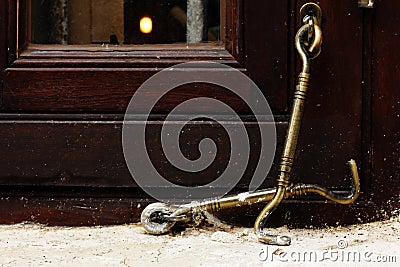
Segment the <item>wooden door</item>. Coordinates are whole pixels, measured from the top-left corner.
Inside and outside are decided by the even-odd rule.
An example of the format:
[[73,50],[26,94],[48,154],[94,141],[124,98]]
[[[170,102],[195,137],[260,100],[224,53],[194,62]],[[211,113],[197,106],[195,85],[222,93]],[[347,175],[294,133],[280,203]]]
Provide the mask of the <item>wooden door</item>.
[[[132,47],[120,48],[109,51],[78,46],[46,46],[30,45],[26,29],[29,16],[27,1],[0,0],[0,56],[2,84],[0,114],[0,185],[2,197],[0,204],[0,223],[13,223],[27,220],[55,225],[82,225],[123,223],[137,221],[144,206],[153,200],[137,186],[127,168],[122,151],[121,136],[123,114],[135,90],[147,79],[164,67],[193,60],[211,60],[229,65],[243,71],[261,88],[273,111],[278,135],[276,162],[282,150],[295,81],[300,65],[293,43],[295,34],[300,25],[298,11],[306,1],[300,0],[245,1],[241,0],[221,1],[224,5],[223,19],[226,26],[224,45],[202,45],[190,48],[146,46],[139,49]],[[324,38],[322,53],[312,64],[312,80],[295,165],[295,181],[320,184],[345,194],[349,189],[349,181],[346,177],[346,161],[353,158],[358,162],[362,183],[362,195],[353,206],[339,206],[313,196],[284,202],[272,218],[271,224],[314,225],[361,222],[384,217],[379,211],[389,201],[398,197],[399,182],[389,177],[398,171],[393,149],[398,148],[396,116],[386,114],[396,110],[398,96],[395,92],[395,81],[399,79],[398,68],[390,68],[388,49],[382,49],[381,39],[389,47],[395,48],[399,41],[395,34],[399,30],[395,23],[388,25],[387,17],[396,22],[400,17],[395,11],[396,1],[377,1],[375,9],[361,9],[356,1],[319,1],[324,17],[322,27]],[[246,122],[250,135],[257,137],[257,125],[248,118],[246,107],[226,90],[200,84],[173,93],[157,106],[151,121],[150,141],[156,146],[159,142],[159,132],[164,116],[177,104],[194,97],[211,95],[230,104]],[[252,224],[262,204],[237,211],[225,211],[219,216],[235,223]],[[202,121],[188,125],[195,143],[205,136],[221,136],[219,124]],[[258,157],[252,156],[248,170],[234,192],[246,190]],[[226,163],[222,158],[208,172],[193,177],[194,183],[204,183],[210,175]],[[262,187],[274,186],[277,172],[275,164]],[[162,168],[176,182],[181,182],[182,175],[162,164]],[[394,95],[390,102],[395,108],[383,108],[381,95]],[[164,162],[162,151],[155,150],[155,162]],[[230,146],[222,139],[220,146],[222,155]],[[385,139],[381,135],[380,126],[385,129]],[[388,181],[391,185],[387,192],[383,192]],[[252,143],[256,152],[257,141]],[[390,207],[399,207],[397,202]]]

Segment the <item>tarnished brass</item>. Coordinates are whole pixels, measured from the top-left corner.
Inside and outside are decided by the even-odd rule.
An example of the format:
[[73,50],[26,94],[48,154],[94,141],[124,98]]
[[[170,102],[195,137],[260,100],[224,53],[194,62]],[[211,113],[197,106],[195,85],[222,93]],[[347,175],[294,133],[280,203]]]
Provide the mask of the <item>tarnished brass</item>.
[[266,206],[259,215],[255,223],[254,228],[259,241],[270,245],[290,245],[291,239],[287,236],[269,234],[262,229],[271,214],[284,199],[310,194],[318,194],[332,201],[342,204],[351,204],[357,199],[360,189],[360,182],[356,163],[353,159],[348,162],[351,175],[351,193],[347,196],[338,195],[331,191],[318,185],[299,184],[293,185],[291,181],[292,169],[294,161],[299,133],[305,105],[310,75],[310,60],[316,58],[321,51],[322,39],[322,33],[320,26],[322,15],[320,7],[312,2],[303,6],[301,10],[303,25],[296,34],[295,43],[303,64],[302,70],[298,77],[298,81],[294,96],[290,119],[283,152],[280,163],[280,171],[276,188],[244,193],[238,195],[177,206],[170,206],[160,203],[154,203],[145,208],[141,217],[142,224],[149,234],[162,234],[169,231],[175,223],[192,224],[199,224],[208,213],[216,212],[223,209],[268,202]]
[[322,11],[320,7],[317,4],[313,3],[307,3],[300,8],[300,17],[302,21],[302,23],[308,23],[309,18],[312,17],[317,25],[321,25],[322,19]]

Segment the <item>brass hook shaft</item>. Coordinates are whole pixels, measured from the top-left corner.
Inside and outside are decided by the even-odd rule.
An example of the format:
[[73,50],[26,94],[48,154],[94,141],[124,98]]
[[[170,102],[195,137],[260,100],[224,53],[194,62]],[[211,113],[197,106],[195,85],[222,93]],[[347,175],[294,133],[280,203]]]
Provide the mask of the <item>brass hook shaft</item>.
[[[296,87],[290,119],[283,152],[280,164],[280,172],[277,182],[277,187],[272,189],[267,189],[239,194],[240,195],[202,201],[179,206],[168,206],[158,203],[152,204],[143,211],[141,220],[146,231],[153,234],[161,234],[166,232],[177,223],[197,223],[201,221],[206,212],[213,212],[229,208],[233,208],[263,202],[269,202],[259,215],[254,225],[255,232],[258,238],[261,242],[273,245],[290,245],[291,241],[290,237],[279,235],[273,235],[268,233],[263,230],[265,224],[271,214],[284,199],[310,194],[318,194],[330,200],[340,204],[352,204],[357,198],[360,191],[360,182],[356,164],[353,159],[348,162],[351,174],[351,191],[349,195],[345,196],[337,194],[325,188],[318,185],[299,184],[291,185],[291,177],[300,128],[305,106],[310,75],[310,60],[316,58],[319,54],[321,50],[322,40],[322,32],[319,26],[322,16],[320,9],[315,3],[310,3],[303,6],[301,10],[303,14],[307,14],[314,23],[305,23],[309,20],[304,21],[304,25],[299,30],[296,35],[295,44],[303,64],[302,70],[298,77],[298,83]],[[309,35],[310,31],[312,34],[312,40]]]
[[[308,35],[310,27],[314,27],[316,25],[305,23],[299,30],[296,35],[295,40],[296,47],[303,63],[302,71],[299,75],[298,82],[294,96],[293,104],[282,157],[281,156],[280,170],[280,174],[277,181],[278,185],[275,194],[273,198],[262,211],[257,218],[254,227],[257,237],[261,242],[273,245],[290,245],[291,241],[290,237],[269,234],[263,231],[263,227],[268,218],[281,202],[285,198],[286,190],[290,184],[291,180],[291,174],[297,145],[301,122],[303,116],[309,80],[310,62],[311,56],[304,43],[303,37],[306,33]],[[311,45],[312,49],[319,49],[319,47],[322,43],[322,34],[314,35],[314,43]]]

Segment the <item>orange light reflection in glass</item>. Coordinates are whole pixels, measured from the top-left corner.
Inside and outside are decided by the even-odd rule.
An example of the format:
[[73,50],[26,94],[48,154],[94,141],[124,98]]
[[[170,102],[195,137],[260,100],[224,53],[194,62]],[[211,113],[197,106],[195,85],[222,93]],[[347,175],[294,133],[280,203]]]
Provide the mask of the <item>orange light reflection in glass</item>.
[[140,21],[140,31],[145,34],[148,34],[152,32],[153,28],[153,24],[152,19],[146,16],[144,17],[142,17]]

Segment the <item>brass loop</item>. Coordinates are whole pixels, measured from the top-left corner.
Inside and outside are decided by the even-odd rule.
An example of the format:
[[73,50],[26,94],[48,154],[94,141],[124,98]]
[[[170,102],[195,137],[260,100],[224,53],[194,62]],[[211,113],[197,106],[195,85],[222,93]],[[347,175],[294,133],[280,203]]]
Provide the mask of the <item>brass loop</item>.
[[[295,39],[296,47],[302,58],[303,62],[309,59],[314,59],[319,56],[321,51],[322,41],[322,33],[321,29],[318,25],[314,24],[312,26],[309,24],[304,24],[299,30],[297,34]],[[313,33],[311,39],[307,38],[309,37],[310,29]],[[304,71],[302,72],[308,73],[308,71]]]

